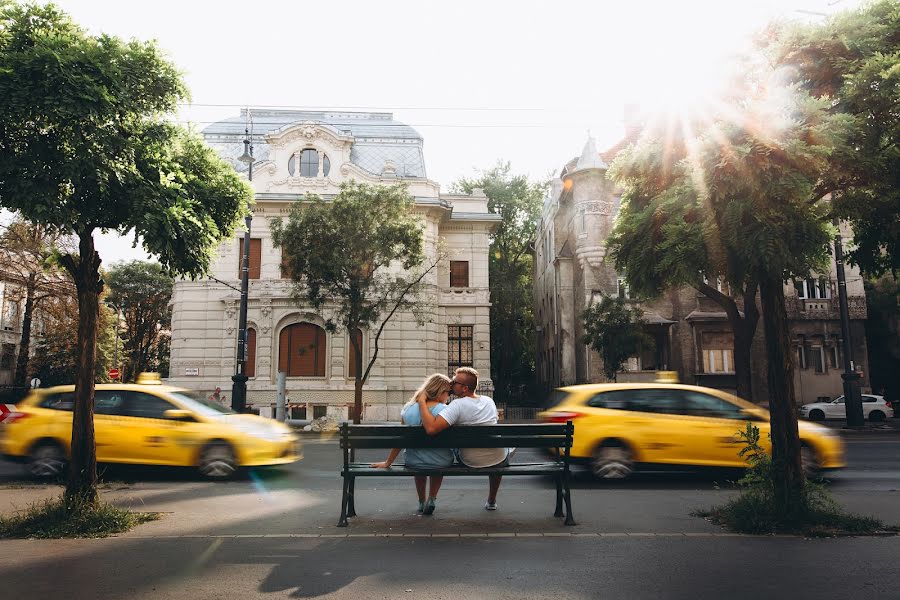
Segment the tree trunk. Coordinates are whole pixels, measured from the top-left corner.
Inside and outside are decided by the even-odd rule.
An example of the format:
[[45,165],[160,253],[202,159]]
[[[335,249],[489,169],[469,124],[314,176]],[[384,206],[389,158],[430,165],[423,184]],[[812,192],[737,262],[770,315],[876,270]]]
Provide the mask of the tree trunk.
[[65,495],[68,500],[78,500],[93,503],[97,502],[97,489],[96,450],[93,417],[99,310],[99,297],[104,287],[99,273],[100,259],[95,249],[91,229],[79,232],[79,247],[80,255],[76,261],[71,255],[63,256],[63,263],[72,276],[76,286],[79,308],[79,319],[77,339],[79,358],[76,376],[71,448],[71,462]]
[[800,455],[800,444],[791,375],[793,367],[787,330],[787,321],[782,281],[778,277],[764,276],[759,279],[768,367],[768,386],[771,429],[774,495],[778,520],[783,523],[794,521],[801,517],[806,507],[804,493],[804,477],[802,473]]
[[[352,418],[354,424],[360,424],[362,413],[362,392],[363,382],[362,359],[362,350],[360,343],[358,346],[355,335],[350,335],[350,341],[355,350],[354,355],[355,368],[354,389],[354,402]],[[357,328],[354,328],[349,331],[356,331]]]
[[25,390],[27,379],[28,374],[27,369],[29,360],[31,332],[35,292],[34,277],[32,274],[29,279],[26,289],[26,300],[23,317],[22,329],[13,383],[13,388]]

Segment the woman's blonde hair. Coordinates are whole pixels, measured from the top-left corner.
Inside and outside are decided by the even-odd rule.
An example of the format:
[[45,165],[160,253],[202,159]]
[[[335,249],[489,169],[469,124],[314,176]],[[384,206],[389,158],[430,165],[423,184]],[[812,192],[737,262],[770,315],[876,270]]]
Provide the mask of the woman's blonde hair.
[[420,395],[424,394],[427,400],[434,400],[442,393],[451,389],[450,377],[440,373],[435,373],[428,377],[414,394],[410,400],[403,406],[401,412],[405,410],[417,402]]

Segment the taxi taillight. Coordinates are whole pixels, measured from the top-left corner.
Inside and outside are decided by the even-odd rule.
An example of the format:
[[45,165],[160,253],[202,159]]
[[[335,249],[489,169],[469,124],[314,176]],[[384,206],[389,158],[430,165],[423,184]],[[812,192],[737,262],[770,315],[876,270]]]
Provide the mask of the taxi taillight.
[[554,412],[545,413],[544,420],[551,423],[565,423],[568,421],[574,420],[584,415],[581,413],[569,411],[558,411]]

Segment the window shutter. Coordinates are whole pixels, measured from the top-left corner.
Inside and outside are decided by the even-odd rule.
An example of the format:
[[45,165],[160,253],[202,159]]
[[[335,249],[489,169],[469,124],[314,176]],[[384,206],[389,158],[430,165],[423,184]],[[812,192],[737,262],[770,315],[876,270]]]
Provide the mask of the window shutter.
[[[249,265],[249,279],[259,279],[261,274],[261,238],[251,238],[250,242]],[[239,243],[238,274],[239,279],[243,276],[241,271],[244,252],[244,239],[242,236]]]
[[469,287],[469,265],[468,261],[450,261],[450,287]]
[[248,377],[255,377],[256,348],[257,334],[255,328],[248,328],[247,332],[246,347],[245,375]]

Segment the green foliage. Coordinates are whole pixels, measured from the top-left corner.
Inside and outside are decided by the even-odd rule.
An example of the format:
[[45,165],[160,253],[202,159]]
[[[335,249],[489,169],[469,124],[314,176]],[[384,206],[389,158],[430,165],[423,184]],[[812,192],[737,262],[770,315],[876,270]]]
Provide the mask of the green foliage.
[[839,534],[870,534],[883,528],[882,523],[876,519],[849,514],[842,511],[823,484],[806,481],[803,488],[804,509],[798,517],[786,522],[779,519],[776,504],[774,481],[775,474],[771,457],[760,444],[760,430],[751,423],[747,423],[746,429],[736,433],[745,445],[738,454],[747,461],[749,467],[745,475],[737,482],[741,489],[740,495],[730,500],[723,506],[706,511],[696,511],[694,515],[704,517],[735,532],[753,534],[795,533],[812,536],[827,536]]
[[604,373],[609,380],[614,380],[628,358],[637,355],[644,346],[653,343],[642,327],[645,323],[640,308],[631,307],[621,298],[604,297],[601,301],[590,306],[583,312],[584,330],[583,343],[589,344],[602,357]]
[[159,519],[159,513],[135,513],[104,503],[93,503],[60,497],[33,504],[29,509],[9,517],[0,517],[0,538],[30,538],[45,539],[68,538],[100,538],[127,531],[140,524]]
[[482,172],[473,179],[460,179],[450,187],[454,193],[472,194],[476,188],[482,189],[487,197],[489,212],[500,215],[501,220],[492,236],[489,254],[489,268],[491,307],[491,377],[495,387],[495,399],[499,402],[527,402],[534,381],[535,355],[534,349],[533,276],[531,245],[547,186],[546,182],[532,183],[523,175],[513,175],[510,162],[500,162],[493,168]]
[[89,36],[56,7],[10,4],[0,9],[0,206],[20,213],[27,220],[83,237],[98,229],[137,234],[148,252],[158,257],[165,270],[193,277],[206,273],[217,242],[230,234],[252,199],[248,186],[200,138],[170,123],[166,117],[187,94],[179,71],[163,57],[155,44],[106,36]]
[[174,279],[164,271],[158,263],[137,260],[113,265],[106,274],[105,279],[109,292],[104,301],[123,316],[124,330],[119,334],[123,341],[121,358],[124,364],[122,381],[133,381],[139,372],[160,370],[160,347],[168,337],[164,332],[170,328],[171,314],[169,303],[171,299]]

